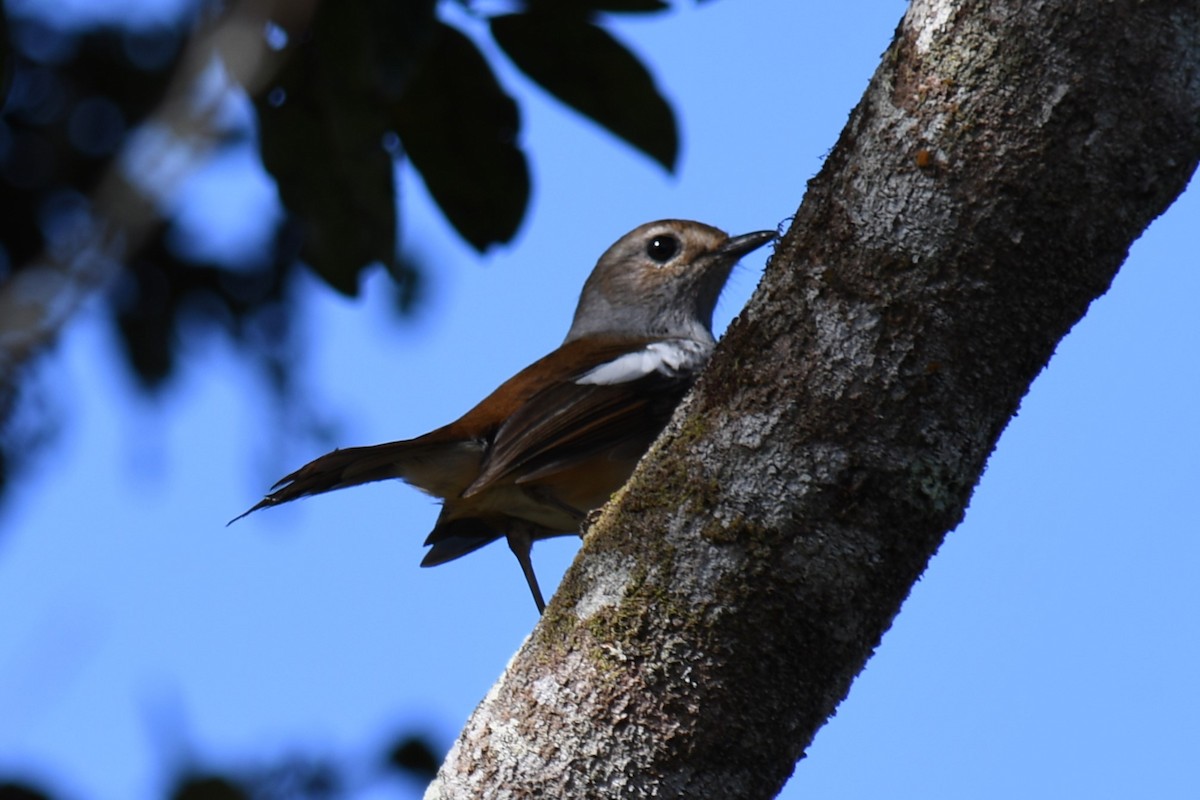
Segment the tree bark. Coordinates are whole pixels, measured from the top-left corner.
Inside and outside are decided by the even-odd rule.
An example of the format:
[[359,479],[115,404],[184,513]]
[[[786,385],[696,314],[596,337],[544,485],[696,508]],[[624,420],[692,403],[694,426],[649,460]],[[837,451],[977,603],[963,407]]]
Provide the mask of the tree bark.
[[1181,193],[1200,159],[1200,4],[1189,1],[916,0],[775,254],[755,298],[725,336],[707,373],[653,451],[587,534],[585,544],[543,619],[467,724],[426,797],[772,797],[816,733],[846,693],[946,533],[959,522],[991,449],[1059,340],[1108,287],[1133,240]]

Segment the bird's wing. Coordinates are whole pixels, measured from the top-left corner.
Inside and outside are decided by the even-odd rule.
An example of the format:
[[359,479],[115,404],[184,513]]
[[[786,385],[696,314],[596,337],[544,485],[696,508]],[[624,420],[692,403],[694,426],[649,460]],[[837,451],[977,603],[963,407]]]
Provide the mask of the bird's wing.
[[464,498],[476,494],[507,478],[528,483],[577,466],[582,459],[619,448],[636,451],[634,461],[660,431],[679,401],[694,381],[696,369],[677,369],[663,363],[659,354],[645,355],[653,343],[629,342],[619,351],[598,352],[599,357],[542,384],[542,388],[516,407],[497,429],[478,478],[464,493]]

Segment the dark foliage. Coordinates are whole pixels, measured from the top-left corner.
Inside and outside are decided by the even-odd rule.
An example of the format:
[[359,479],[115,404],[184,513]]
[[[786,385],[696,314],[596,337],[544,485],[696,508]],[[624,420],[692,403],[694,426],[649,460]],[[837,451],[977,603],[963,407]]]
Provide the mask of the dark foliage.
[[[287,755],[270,762],[254,766],[188,767],[178,771],[162,795],[170,800],[335,800],[357,796],[364,790],[386,783],[394,776],[408,779],[411,789],[421,789],[433,779],[440,764],[442,751],[423,735],[404,733],[399,735],[376,762],[383,770],[369,769],[365,774],[354,759],[310,755]],[[0,800],[48,800],[60,796],[29,780],[7,780],[0,776]]]
[[51,796],[30,784],[23,782],[0,780],[0,800],[51,800]]
[[414,735],[407,735],[397,740],[388,754],[386,765],[390,768],[419,780],[423,783],[428,783],[435,777],[442,759],[441,754],[433,749],[428,739]]
[[674,166],[678,151],[678,140],[673,113],[655,85],[650,74],[638,59],[602,28],[583,15],[554,10],[502,15],[490,20],[491,35],[522,71],[558,98],[644,152],[670,171]]
[[[180,105],[178,84],[197,36],[221,23],[211,7],[170,27],[77,29],[39,18],[7,19],[0,10],[4,102],[0,127],[0,293],[17,273],[49,258],[69,261],[87,253],[81,229],[119,238],[140,223],[141,230],[107,282],[106,310],[123,350],[118,355],[142,388],[152,393],[171,381],[187,343],[212,334],[226,337],[267,376],[267,383],[286,399],[295,357],[293,283],[303,263],[339,293],[354,295],[367,268],[381,265],[394,282],[398,312],[409,313],[419,300],[421,267],[400,254],[395,170],[408,163],[417,169],[450,223],[478,251],[513,238],[523,218],[531,189],[527,159],[520,144],[520,110],[479,48],[462,32],[438,20],[435,0],[365,0],[359,3],[319,3],[312,19],[280,18],[266,53],[271,79],[251,86],[255,126],[228,124],[209,131],[208,156],[258,140],[263,165],[278,187],[284,213],[264,238],[269,246],[214,260],[180,236],[175,209],[156,196],[153,176],[129,173],[139,145],[130,136],[171,102]],[[500,48],[531,80],[670,170],[678,153],[675,118],[643,64],[602,27],[603,14],[659,12],[669,6],[660,0],[526,0],[488,25]],[[29,450],[8,429],[25,375],[23,354],[0,349],[0,493]],[[122,201],[113,203],[105,182],[122,185]],[[470,16],[480,15],[472,1],[457,0]]]
[[193,772],[181,775],[166,796],[173,800],[331,800],[348,796],[344,790],[342,773],[345,768],[325,760],[296,757],[289,757],[264,767],[235,773],[221,773],[213,771]]

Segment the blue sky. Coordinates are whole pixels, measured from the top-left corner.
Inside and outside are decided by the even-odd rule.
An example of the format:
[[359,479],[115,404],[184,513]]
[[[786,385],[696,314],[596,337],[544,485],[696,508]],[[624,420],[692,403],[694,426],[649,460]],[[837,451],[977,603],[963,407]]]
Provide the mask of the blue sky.
[[[311,444],[278,442],[259,379],[218,342],[198,346],[160,404],[141,399],[109,355],[111,333],[87,312],[69,329],[38,378],[68,423],[0,518],[0,756],[0,768],[43,778],[70,797],[121,800],[157,797],[171,765],[195,762],[227,767],[292,752],[364,754],[398,731],[419,726],[446,746],[537,620],[519,570],[503,545],[432,570],[417,567],[437,508],[427,497],[399,484],[372,485],[257,514],[227,529],[224,522],[256,500],[274,479],[318,454]],[[1137,242],[1112,288],[1066,338],[1000,440],[962,526],[951,533],[838,714],[821,732],[782,796],[951,798],[1183,796],[1192,790],[1200,736],[1200,524],[1194,483],[1200,471],[1200,329],[1197,225],[1200,197],[1194,187]],[[797,3],[792,0],[723,0],[665,16],[619,21],[613,29],[648,62],[679,113],[684,141],[678,176],[669,176],[505,68],[500,78],[521,100],[534,180],[531,210],[514,245],[479,259],[454,237],[410,171],[402,179],[405,242],[437,269],[418,318],[397,324],[378,275],[359,301],[334,296],[313,282],[305,293],[306,387],[340,425],[339,444],[364,444],[416,435],[450,420],[563,338],[582,282],[606,245],[638,223],[667,216],[696,218],[735,233],[773,227],[792,214],[876,66],[906,5],[899,2]],[[247,220],[269,211],[270,186],[245,175],[247,164],[225,164],[195,178],[181,198],[197,231],[221,242],[253,239]],[[739,311],[758,281],[765,251],[736,270],[717,313],[721,325]],[[553,587],[578,547],[570,538],[538,544],[533,557],[544,587]],[[400,784],[365,792],[364,797],[417,796]]]

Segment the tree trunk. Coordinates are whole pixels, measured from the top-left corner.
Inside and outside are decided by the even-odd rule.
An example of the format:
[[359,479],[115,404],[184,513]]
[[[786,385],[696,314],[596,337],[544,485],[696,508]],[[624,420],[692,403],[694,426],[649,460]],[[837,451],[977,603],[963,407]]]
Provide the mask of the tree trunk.
[[991,449],[1059,340],[1108,287],[1133,240],[1182,192],[1200,157],[1200,3],[1161,0],[1094,2],[1062,0],[915,0],[865,95],[807,195],[750,305],[731,327],[705,376],[660,442],[594,526],[542,621],[468,723],[426,797],[769,797],[778,791],[818,729],[841,701],[946,533],[959,522]]

